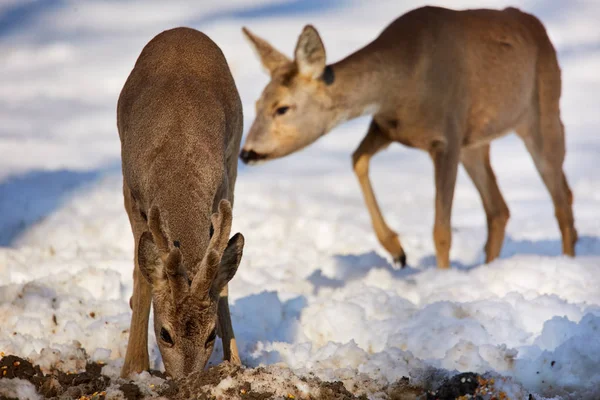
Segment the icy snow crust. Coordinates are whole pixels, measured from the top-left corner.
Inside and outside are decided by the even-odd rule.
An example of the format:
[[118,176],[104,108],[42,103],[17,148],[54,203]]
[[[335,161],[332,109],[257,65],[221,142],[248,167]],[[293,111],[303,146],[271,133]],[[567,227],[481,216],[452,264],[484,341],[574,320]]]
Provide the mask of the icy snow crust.
[[[575,260],[560,255],[560,238],[550,199],[524,147],[514,135],[493,143],[493,164],[512,216],[501,258],[488,265],[481,264],[486,233],[485,218],[478,194],[461,169],[456,189],[453,213],[452,270],[436,270],[431,234],[433,215],[433,175],[427,154],[397,146],[375,157],[370,171],[375,190],[389,224],[400,233],[410,268],[396,270],[376,240],[357,184],[350,167],[350,155],[366,131],[366,117],[343,125],[311,147],[295,155],[257,167],[240,166],[234,213],[234,229],[246,235],[244,259],[230,287],[233,323],[245,366],[274,365],[300,375],[311,372],[324,380],[342,380],[350,391],[361,389],[376,398],[378,389],[407,375],[419,383],[432,370],[494,372],[507,378],[505,390],[515,398],[531,393],[549,398],[600,399],[600,177],[598,127],[600,123],[600,51],[599,4],[593,1],[572,3],[525,1],[515,5],[541,17],[558,49],[563,76],[562,108],[567,138],[566,173],[574,192],[576,224],[580,237]],[[223,48],[243,99],[246,131],[253,118],[253,104],[268,79],[239,30],[244,24],[289,55],[305,22],[317,25],[333,62],[373,39],[393,17],[422,4],[415,1],[273,3],[240,0],[224,2],[140,2],[63,2],[51,7],[35,2],[9,2],[0,8],[0,121],[0,277],[0,351],[29,358],[43,368],[73,371],[84,367],[86,357],[107,363],[103,372],[116,378],[125,353],[130,317],[128,302],[132,290],[133,242],[122,201],[118,134],[114,123],[117,96],[143,45],[161,30],[185,24],[204,31]],[[508,6],[504,1],[454,1],[441,3],[458,8]],[[163,368],[152,330],[149,345],[152,368]],[[219,363],[221,347],[218,343],[210,363]],[[34,389],[24,384],[20,389],[25,397]],[[372,387],[357,383],[372,380]]]

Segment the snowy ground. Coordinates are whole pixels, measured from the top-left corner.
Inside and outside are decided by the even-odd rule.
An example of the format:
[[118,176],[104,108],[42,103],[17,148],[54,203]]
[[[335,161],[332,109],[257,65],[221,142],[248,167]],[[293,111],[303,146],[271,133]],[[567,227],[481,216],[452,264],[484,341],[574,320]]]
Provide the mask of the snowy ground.
[[[514,399],[531,392],[548,398],[600,399],[600,175],[598,130],[600,126],[600,3],[593,0],[564,2],[528,0],[515,4],[541,17],[557,47],[563,74],[562,108],[567,137],[566,173],[574,192],[576,224],[580,238],[575,259],[561,257],[559,234],[550,200],[522,143],[513,135],[494,142],[493,164],[512,215],[500,261],[482,265],[486,221],[477,192],[461,169],[453,208],[452,270],[436,270],[431,235],[433,216],[433,176],[428,155],[397,145],[373,159],[371,176],[386,219],[400,234],[411,268],[395,270],[374,236],[357,183],[350,168],[350,155],[366,131],[366,117],[346,124],[301,153],[256,168],[240,166],[233,228],[244,233],[247,241],[242,264],[230,287],[234,325],[245,366],[282,363],[300,374],[309,371],[324,379],[342,379],[350,391],[365,376],[377,383],[371,388],[360,386],[372,397],[381,386],[407,375],[419,381],[430,366],[451,371],[496,372],[512,379]],[[320,31],[332,62],[371,40],[394,17],[423,3],[416,1],[232,1],[172,2],[131,0],[119,2],[60,0],[2,1],[0,9],[0,247],[0,351],[30,358],[44,367],[78,368],[75,339],[85,348],[92,359],[107,362],[104,372],[115,377],[123,361],[129,328],[133,241],[122,204],[119,147],[114,113],[118,94],[143,45],[161,30],[184,24],[204,31],[223,47],[243,99],[246,129],[253,119],[254,103],[267,79],[239,30],[243,24],[290,55],[303,24],[312,22]],[[505,7],[508,1],[452,1],[434,3],[460,8],[480,6]],[[151,335],[152,366],[161,368],[160,353]],[[220,345],[211,360],[218,363]]]

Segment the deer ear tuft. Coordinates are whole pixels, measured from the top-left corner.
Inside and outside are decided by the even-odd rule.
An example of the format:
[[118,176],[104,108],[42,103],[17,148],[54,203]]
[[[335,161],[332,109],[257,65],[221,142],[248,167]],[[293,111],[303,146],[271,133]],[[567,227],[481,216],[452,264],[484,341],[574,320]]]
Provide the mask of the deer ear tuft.
[[326,56],[325,49],[319,34],[315,28],[311,25],[306,25],[299,37],[295,52],[295,60],[300,74],[315,79],[319,78],[324,72],[326,65]]
[[255,35],[244,26],[242,30],[244,34],[257,54],[263,66],[269,73],[272,76],[277,69],[287,64],[291,64],[291,60],[286,56],[281,53],[272,46],[265,40]]

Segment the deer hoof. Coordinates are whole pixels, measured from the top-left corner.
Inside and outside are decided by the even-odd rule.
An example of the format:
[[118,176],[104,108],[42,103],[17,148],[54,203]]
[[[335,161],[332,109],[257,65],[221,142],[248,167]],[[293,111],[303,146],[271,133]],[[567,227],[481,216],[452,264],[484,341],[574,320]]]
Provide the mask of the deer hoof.
[[404,268],[406,265],[406,257],[405,253],[403,253],[398,256],[394,258],[394,264],[397,266],[401,266],[399,267]]

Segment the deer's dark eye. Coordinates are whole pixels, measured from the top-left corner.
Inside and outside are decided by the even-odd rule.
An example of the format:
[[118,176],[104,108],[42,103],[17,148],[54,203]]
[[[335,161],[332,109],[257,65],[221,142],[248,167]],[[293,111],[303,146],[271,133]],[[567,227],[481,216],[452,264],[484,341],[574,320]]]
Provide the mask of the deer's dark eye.
[[172,346],[174,344],[172,339],[168,331],[163,327],[160,332],[160,339],[167,344]]
[[279,115],[283,115],[288,111],[290,107],[288,106],[281,106],[283,107],[278,107],[276,110],[276,114]]
[[216,327],[211,333],[207,339],[205,345],[205,347],[209,347],[209,346],[216,338]]

